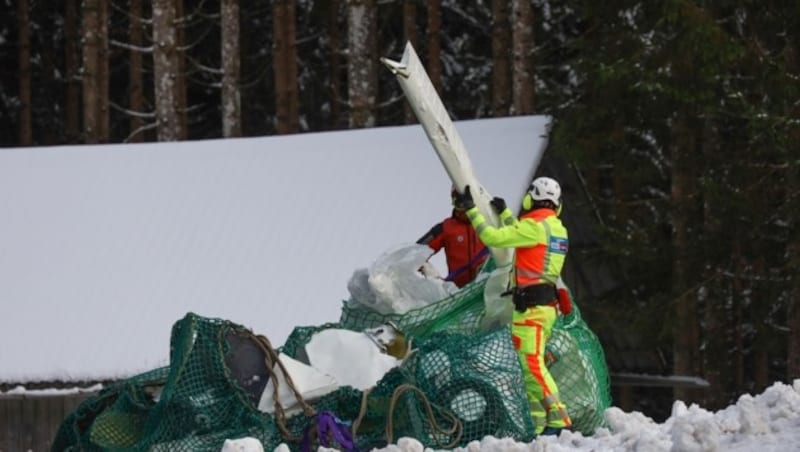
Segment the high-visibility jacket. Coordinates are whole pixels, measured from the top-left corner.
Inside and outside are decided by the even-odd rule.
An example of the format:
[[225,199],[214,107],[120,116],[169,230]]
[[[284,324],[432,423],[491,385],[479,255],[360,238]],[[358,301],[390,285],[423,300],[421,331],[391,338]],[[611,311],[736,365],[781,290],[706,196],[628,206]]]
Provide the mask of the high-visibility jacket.
[[448,270],[452,276],[452,280],[458,287],[462,287],[475,278],[481,265],[486,260],[486,255],[478,256],[485,247],[478,238],[477,233],[464,215],[455,210],[452,216],[437,224],[416,243],[420,244],[427,244],[435,253],[444,248]]
[[568,232],[553,209],[537,209],[526,213],[516,220],[508,208],[499,214],[504,227],[496,228],[489,224],[477,208],[473,208],[466,212],[482,242],[487,246],[501,248],[516,248],[515,267],[515,281],[518,288],[545,283],[555,285],[562,270],[568,249]]
[[[516,220],[510,210],[506,209],[499,214],[503,227],[496,228],[488,224],[477,208],[472,208],[466,212],[485,246],[501,248],[516,248],[515,268],[517,288],[537,284],[551,284],[556,285],[568,250],[568,238],[566,229],[558,218],[556,212],[550,209],[537,209],[526,213]],[[545,348],[557,316],[556,306],[550,305],[534,305],[521,312],[515,309],[512,315],[511,335],[523,370],[523,378],[531,415],[536,425],[536,435],[541,434],[546,427],[565,428],[572,426],[565,404],[560,399],[558,387],[544,361]]]

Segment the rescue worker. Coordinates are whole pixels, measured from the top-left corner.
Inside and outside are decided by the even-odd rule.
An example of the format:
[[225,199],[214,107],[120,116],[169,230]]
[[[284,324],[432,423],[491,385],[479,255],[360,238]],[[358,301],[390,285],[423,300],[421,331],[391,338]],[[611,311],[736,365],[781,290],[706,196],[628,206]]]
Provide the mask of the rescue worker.
[[460,288],[475,279],[481,266],[486,259],[488,251],[478,238],[477,234],[471,225],[465,213],[464,206],[457,201],[459,196],[454,186],[451,191],[451,200],[453,208],[451,216],[436,225],[415,243],[420,244],[427,244],[435,254],[444,248],[449,273],[445,280],[454,282]]
[[570,298],[560,298],[556,288],[568,249],[568,233],[559,218],[562,206],[560,185],[553,178],[539,177],[533,181],[523,199],[521,216],[516,220],[502,198],[495,197],[491,202],[492,207],[498,214],[503,226],[496,228],[489,224],[474,203],[469,186],[458,197],[460,202],[483,244],[492,247],[516,249],[515,255],[512,297],[514,308],[512,319],[512,338],[522,366],[525,385],[532,416],[536,424],[536,435],[557,435],[562,429],[571,427],[571,421],[564,405],[560,400],[557,386],[545,364],[545,346],[558,315],[559,305],[564,313],[571,311]]

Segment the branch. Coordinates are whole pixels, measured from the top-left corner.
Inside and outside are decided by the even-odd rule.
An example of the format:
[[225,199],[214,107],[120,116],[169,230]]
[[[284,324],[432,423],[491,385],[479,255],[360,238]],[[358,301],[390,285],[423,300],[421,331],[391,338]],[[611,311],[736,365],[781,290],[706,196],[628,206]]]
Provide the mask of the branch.
[[[111,4],[112,8],[117,12],[122,14],[128,18],[134,18],[134,16],[130,14],[129,9],[124,9],[118,6],[117,3],[112,1]],[[147,25],[152,25],[152,19],[148,19],[140,16],[135,18],[141,23]]]
[[305,43],[316,39],[320,37],[323,34],[320,32],[303,37],[300,38],[296,38],[295,43],[295,45],[300,45]]
[[146,119],[154,119],[156,116],[155,112],[139,112],[125,108],[113,102],[109,102],[109,105],[115,110],[137,118]]
[[188,55],[185,57],[191,62],[193,66],[203,71],[203,72],[210,73],[216,75],[223,75],[223,70],[220,68],[216,68],[204,65],[196,59]]
[[781,278],[765,276],[761,276],[754,274],[748,273],[748,274],[729,272],[731,271],[718,270],[718,274],[726,277],[730,279],[736,279],[744,281],[766,282],[781,283],[785,283],[791,280],[791,277]]
[[188,50],[192,48],[204,39],[210,34],[213,27],[208,25],[205,29],[192,43],[179,47],[179,50],[185,53]]
[[405,97],[404,95],[399,95],[391,98],[386,101],[379,104],[376,107],[380,109],[381,108],[387,107],[397,103],[397,102],[401,101],[406,98]]
[[115,40],[110,40],[110,44],[116,47],[138,52],[145,53],[152,53],[153,49],[152,45],[145,47],[137,46],[127,43]]
[[579,181],[585,197],[588,199],[591,209],[600,225],[604,227],[606,226],[603,220],[596,203],[594,199],[591,195],[589,191],[588,185],[582,173],[574,161],[569,164],[576,175]]
[[212,19],[212,21],[217,21],[220,17],[219,13],[206,14],[204,11],[204,5],[206,2],[206,0],[201,0],[199,4],[193,8],[192,12],[185,14],[180,18],[175,21],[176,25],[185,26],[195,22],[195,18],[204,19]]
[[141,133],[148,130],[154,129],[158,126],[156,122],[152,122],[144,125],[131,132],[123,141],[123,143],[129,143],[132,138],[140,133]]

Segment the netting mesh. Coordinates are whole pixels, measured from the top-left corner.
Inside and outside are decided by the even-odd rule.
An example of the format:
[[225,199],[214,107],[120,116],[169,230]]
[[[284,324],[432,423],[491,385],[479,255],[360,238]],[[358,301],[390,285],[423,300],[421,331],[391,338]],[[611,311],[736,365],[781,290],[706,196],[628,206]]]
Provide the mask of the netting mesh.
[[[507,326],[486,332],[478,329],[483,307],[483,281],[470,284],[455,296],[402,315],[382,315],[346,301],[339,322],[318,326],[296,327],[279,351],[298,358],[314,333],[331,327],[358,331],[392,321],[411,338],[413,351],[400,366],[387,373],[372,390],[364,392],[345,386],[313,402],[313,410],[333,412],[339,419],[351,422],[356,444],[362,450],[383,446],[404,436],[418,438],[426,447],[443,448],[463,446],[486,435],[528,441],[534,437],[534,424],[528,412],[521,371]],[[315,421],[309,412],[286,417],[258,411],[258,399],[269,375],[268,345],[250,331],[232,322],[189,314],[172,327],[170,365],[111,385],[83,403],[64,420],[53,443],[53,451],[77,450],[90,451],[219,451],[225,439],[249,436],[259,439],[268,451],[284,443],[297,450],[304,432]],[[587,327],[576,307],[574,313],[558,320],[548,347],[548,363],[572,418],[575,429],[588,434],[603,423],[602,413],[610,404],[608,376],[602,349],[594,334]],[[264,379],[241,377],[261,373]]]
[[[551,338],[547,345],[546,363],[559,388],[561,400],[566,404],[573,423],[573,429],[589,435],[604,422],[602,414],[611,404],[608,372],[602,347],[598,339],[582,318],[579,307],[573,302],[573,312],[566,316],[560,316],[554,326]],[[433,338],[438,332],[461,333],[462,339],[454,338],[452,353],[473,348],[481,349],[480,344],[468,344],[464,338],[482,334],[479,328],[481,317],[484,311],[483,296],[483,281],[479,280],[466,286],[455,296],[401,315],[381,315],[352,304],[344,303],[340,324],[348,329],[359,330],[392,321],[414,338],[421,339]],[[493,357],[504,355],[494,352],[474,356],[474,363],[490,363]],[[510,373],[517,375],[521,372],[515,355],[507,364],[515,369],[495,373],[495,375]],[[510,329],[502,329],[504,343],[511,344]],[[500,382],[492,382],[494,387],[501,388]],[[522,400],[526,399],[523,391]]]

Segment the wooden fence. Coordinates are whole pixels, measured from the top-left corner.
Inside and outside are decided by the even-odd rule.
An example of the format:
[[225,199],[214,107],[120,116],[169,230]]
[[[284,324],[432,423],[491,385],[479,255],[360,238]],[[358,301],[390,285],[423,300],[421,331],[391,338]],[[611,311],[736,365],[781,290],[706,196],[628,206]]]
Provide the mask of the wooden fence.
[[46,395],[6,394],[0,393],[0,452],[49,452],[56,433],[64,418],[69,414],[84,400],[94,394],[85,393]]

